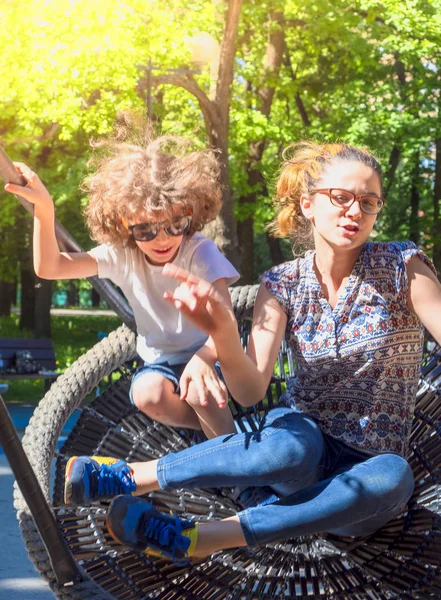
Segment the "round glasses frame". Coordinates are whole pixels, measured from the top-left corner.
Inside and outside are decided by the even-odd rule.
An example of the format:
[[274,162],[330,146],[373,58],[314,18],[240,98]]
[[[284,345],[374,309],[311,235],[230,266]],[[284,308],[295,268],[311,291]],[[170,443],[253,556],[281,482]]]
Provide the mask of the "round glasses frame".
[[[384,207],[385,203],[385,200],[379,196],[372,194],[356,195],[352,192],[351,192],[342,188],[324,188],[322,189],[314,189],[309,191],[310,194],[320,193],[328,195],[331,203],[335,206],[341,208],[349,208],[355,201],[359,201],[360,205],[360,209],[367,214],[374,214],[376,215],[380,213]],[[348,202],[340,203],[333,201],[332,192],[335,191],[340,191],[350,195],[353,198],[348,200]],[[364,198],[375,198],[382,204],[377,205],[377,210],[373,210],[371,211],[366,209],[362,202]]]

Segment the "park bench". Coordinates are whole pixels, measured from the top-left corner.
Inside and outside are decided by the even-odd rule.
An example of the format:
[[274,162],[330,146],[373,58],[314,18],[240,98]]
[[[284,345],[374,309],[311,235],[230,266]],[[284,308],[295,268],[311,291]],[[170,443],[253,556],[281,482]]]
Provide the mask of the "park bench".
[[50,383],[58,377],[59,373],[56,372],[56,361],[53,347],[52,340],[48,339],[20,338],[0,338],[0,381],[29,379],[38,380],[44,380],[45,392],[50,387]]

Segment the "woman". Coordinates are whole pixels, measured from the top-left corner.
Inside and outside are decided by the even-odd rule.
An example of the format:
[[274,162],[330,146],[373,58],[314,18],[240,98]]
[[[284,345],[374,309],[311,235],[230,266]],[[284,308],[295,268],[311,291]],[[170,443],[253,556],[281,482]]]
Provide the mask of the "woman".
[[[212,285],[170,264],[163,271],[182,283],[165,298],[213,339],[228,389],[237,402],[247,407],[264,397],[284,335],[293,352],[297,369],[278,408],[271,410],[259,432],[222,436],[152,462],[129,464],[115,460],[109,465],[101,458],[84,457],[76,461],[77,469],[67,477],[66,485],[80,500],[122,494],[113,500],[108,518],[109,531],[121,543],[150,552],[155,551],[184,563],[188,556],[202,557],[221,549],[274,542],[302,535],[324,532],[355,536],[370,534],[399,513],[411,496],[414,485],[413,474],[405,459],[412,420],[425,325],[441,343],[441,323],[431,317],[441,305],[441,288],[429,259],[411,242],[377,243],[367,242],[384,204],[380,164],[368,151],[344,144],[321,145],[305,141],[292,147],[284,162],[277,186],[278,213],[274,228],[281,235],[291,234],[303,246],[310,240],[315,251],[271,269],[261,277],[250,340],[245,354],[241,346],[234,316]],[[140,495],[153,490],[238,485],[258,490],[270,488],[273,496],[224,520],[196,525],[160,514],[146,501],[127,494]]]

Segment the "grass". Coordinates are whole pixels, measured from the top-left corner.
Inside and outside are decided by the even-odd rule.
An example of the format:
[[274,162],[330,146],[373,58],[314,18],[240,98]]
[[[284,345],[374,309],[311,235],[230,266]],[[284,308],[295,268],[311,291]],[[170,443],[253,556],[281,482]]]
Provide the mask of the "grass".
[[[108,333],[117,328],[121,322],[117,317],[76,315],[74,310],[70,316],[52,316],[52,339],[56,358],[57,370],[61,373],[80,356],[98,342],[98,332]],[[2,380],[10,386],[4,397],[5,401],[16,403],[37,404],[44,394],[44,380]],[[19,316],[13,315],[9,317],[0,317],[0,337],[10,337],[33,338],[32,331],[23,331],[18,328]]]

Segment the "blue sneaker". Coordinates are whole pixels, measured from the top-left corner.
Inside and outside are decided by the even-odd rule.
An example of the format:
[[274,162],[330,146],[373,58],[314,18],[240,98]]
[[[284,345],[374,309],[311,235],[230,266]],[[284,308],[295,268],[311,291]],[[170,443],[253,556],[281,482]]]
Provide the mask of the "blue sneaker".
[[107,527],[111,535],[119,544],[127,546],[150,555],[170,558],[178,567],[187,565],[196,545],[198,532],[197,524],[181,519],[176,516],[170,516],[160,512],[143,498],[123,495],[113,499],[107,516]]
[[95,456],[85,456],[75,457],[70,458],[66,466],[64,497],[65,504],[82,505],[90,503],[91,501],[108,498],[121,494],[130,494],[137,490],[133,475],[133,471],[125,461],[115,458]]
[[244,489],[239,487],[233,490],[232,498],[241,505],[242,509],[245,509],[253,507],[265,506],[269,504],[273,504],[281,499],[269,486],[250,486]]
[[194,430],[191,437],[191,445],[196,445],[204,442],[208,440],[207,436],[205,434],[202,430]]

